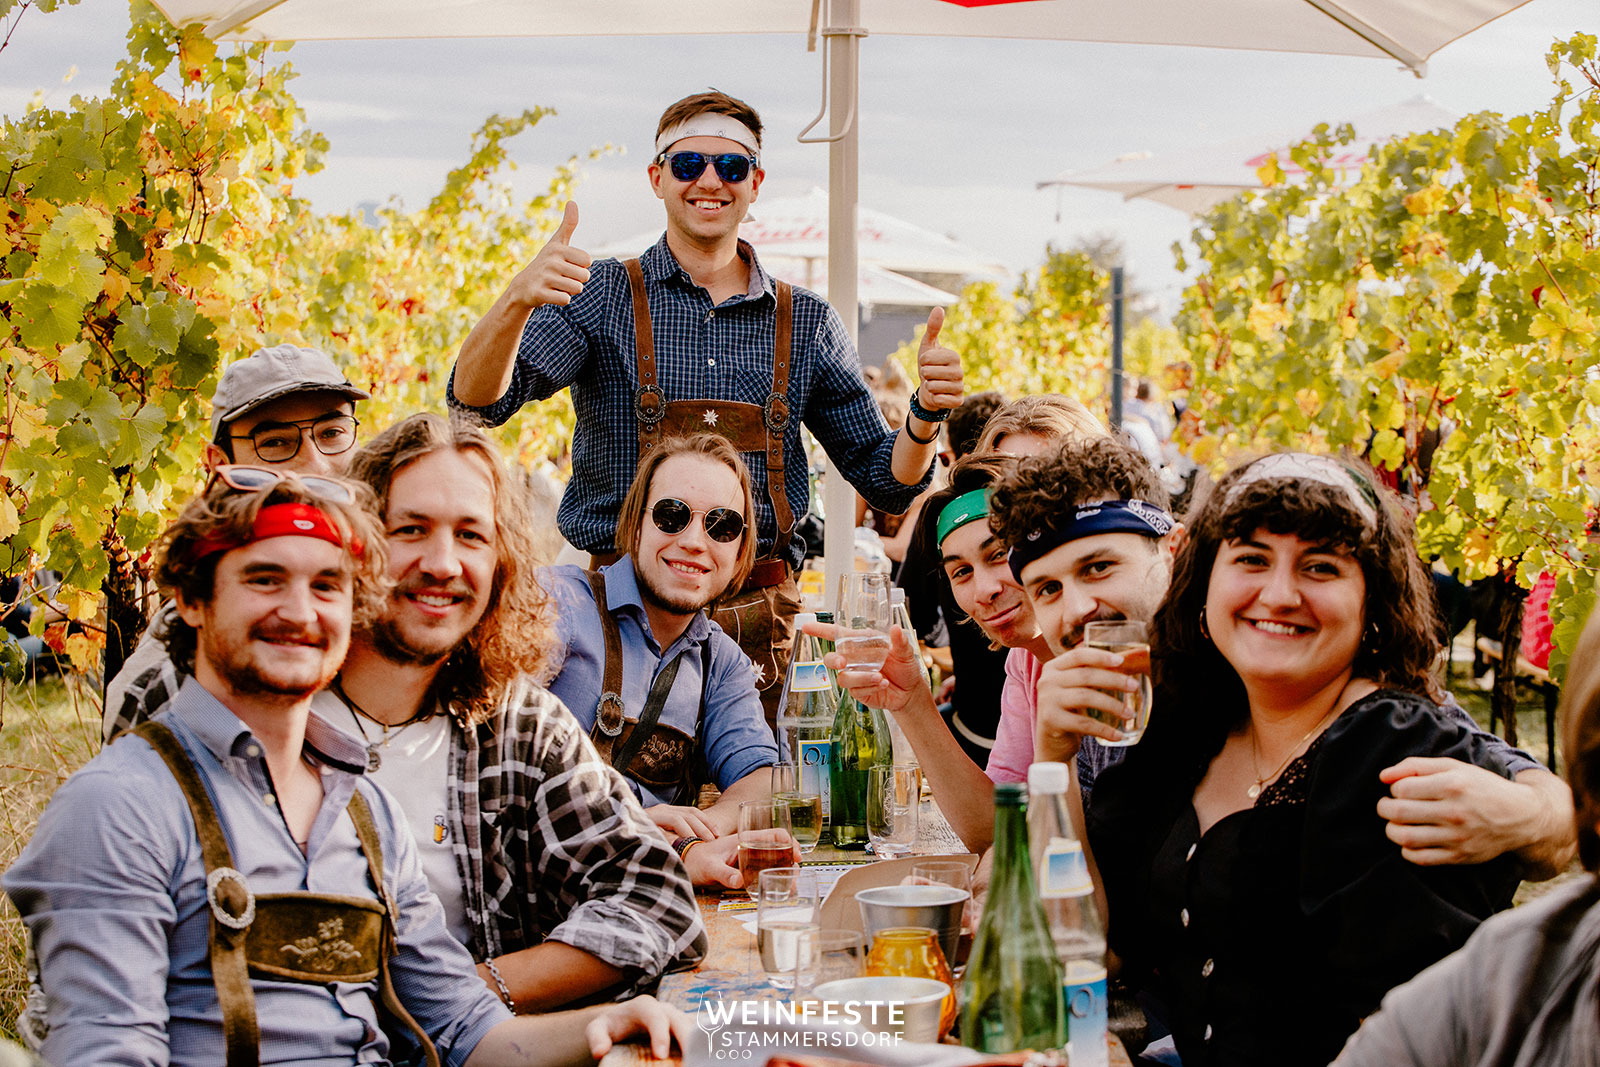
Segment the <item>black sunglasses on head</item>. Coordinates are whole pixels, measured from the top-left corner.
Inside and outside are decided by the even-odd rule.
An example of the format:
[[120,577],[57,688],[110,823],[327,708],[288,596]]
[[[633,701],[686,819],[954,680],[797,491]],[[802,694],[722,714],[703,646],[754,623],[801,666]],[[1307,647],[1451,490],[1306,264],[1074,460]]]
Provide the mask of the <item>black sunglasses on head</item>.
[[746,180],[757,163],[756,157],[735,153],[709,154],[690,151],[681,151],[672,153],[664,153],[660,158],[666,162],[674,179],[681,182],[692,182],[698,180],[708,165],[714,166],[717,175],[724,183],[737,184]]
[[685,530],[695,515],[702,515],[706,535],[718,543],[730,543],[739,539],[745,531],[745,520],[738,511],[727,507],[718,507],[703,511],[692,509],[684,501],[674,498],[661,498],[650,508],[652,522],[660,532],[670,535],[678,534]]

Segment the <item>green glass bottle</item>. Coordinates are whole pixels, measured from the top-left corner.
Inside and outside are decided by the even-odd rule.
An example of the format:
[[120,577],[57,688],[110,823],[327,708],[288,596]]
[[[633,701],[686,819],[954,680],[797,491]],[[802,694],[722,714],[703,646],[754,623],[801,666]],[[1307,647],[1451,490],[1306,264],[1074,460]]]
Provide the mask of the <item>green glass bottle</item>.
[[1064,1043],[1061,997],[1062,973],[1043,908],[1037,898],[1029,852],[1025,785],[1007,782],[995,786],[994,870],[982,918],[973,944],[963,988],[960,1022],[962,1042],[979,1052],[1005,1054],[1028,1050],[1059,1049]]
[[869,768],[880,765],[887,766],[892,763],[891,739],[883,710],[861,705],[840,686],[838,709],[834,719],[829,753],[830,807],[829,821],[834,847],[844,849],[862,849],[869,843],[866,823]]

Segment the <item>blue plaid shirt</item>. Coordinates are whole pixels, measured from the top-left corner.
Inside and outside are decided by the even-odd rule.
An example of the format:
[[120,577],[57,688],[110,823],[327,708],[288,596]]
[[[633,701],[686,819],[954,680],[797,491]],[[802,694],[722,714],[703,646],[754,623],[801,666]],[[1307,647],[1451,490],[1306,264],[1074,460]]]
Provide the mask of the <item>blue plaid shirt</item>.
[[[572,446],[572,475],[558,511],[557,523],[569,543],[590,552],[611,550],[620,506],[637,467],[637,425],[632,404],[637,384],[633,307],[626,271],[620,260],[604,259],[592,265],[590,281],[568,306],[543,305],[529,317],[519,344],[512,381],[505,395],[488,407],[470,408],[455,398],[452,378],[447,395],[452,406],[475,412],[493,426],[505,422],[528,401],[544,399],[569,386],[577,419]],[[797,286],[794,290],[793,351],[787,394],[794,418],[784,433],[785,492],[796,522],[810,509],[809,469],[799,430],[802,421],[845,477],[874,508],[901,514],[927,483],[932,469],[915,485],[900,484],[890,468],[894,439],[862,377],[859,359],[840,318],[822,298]],[[761,405],[771,391],[776,327],[775,285],[746,242],[738,247],[751,268],[749,291],[717,305],[677,262],[663,239],[641,256],[657,354],[658,385],[670,400],[716,399]],[[776,536],[776,520],[768,494],[764,453],[744,454],[753,479],[761,554],[768,554]],[[803,548],[792,542],[787,554],[792,564],[800,564]]]

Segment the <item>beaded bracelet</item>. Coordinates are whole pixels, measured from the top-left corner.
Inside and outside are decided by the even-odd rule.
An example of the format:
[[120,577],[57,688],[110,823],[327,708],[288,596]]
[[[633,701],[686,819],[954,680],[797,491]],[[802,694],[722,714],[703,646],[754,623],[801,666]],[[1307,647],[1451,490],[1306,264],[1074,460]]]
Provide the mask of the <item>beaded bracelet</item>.
[[936,412],[927,410],[920,405],[917,398],[920,387],[920,383],[918,390],[914,390],[909,399],[909,407],[910,415],[924,422],[931,423],[940,423],[946,421],[950,414],[950,409],[940,409]]
[[517,1010],[513,999],[496,964],[493,959],[487,959],[485,962],[501,998],[510,1011],[515,1015]]

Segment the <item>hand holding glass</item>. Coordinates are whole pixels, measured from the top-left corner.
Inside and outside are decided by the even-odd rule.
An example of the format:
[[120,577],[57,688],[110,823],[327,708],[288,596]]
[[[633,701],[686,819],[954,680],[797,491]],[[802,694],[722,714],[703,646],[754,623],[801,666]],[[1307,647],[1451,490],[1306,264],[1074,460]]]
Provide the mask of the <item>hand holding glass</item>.
[[1150,651],[1145,623],[1133,620],[1099,620],[1085,624],[1083,642],[1085,646],[1123,654],[1123,661],[1120,670],[1139,679],[1140,685],[1133,691],[1111,691],[1112,695],[1123,699],[1125,718],[1110,716],[1096,709],[1085,709],[1085,715],[1119,729],[1123,736],[1120,740],[1100,742],[1113,747],[1129,746],[1138,742],[1147,726],[1152,702],[1152,686],[1150,676]]
[[845,660],[841,672],[877,672],[883,665],[890,651],[889,630],[892,620],[889,575],[872,572],[848,572],[842,576],[839,591],[836,621],[840,628],[835,647]]
[[920,807],[921,771],[917,765],[872,766],[868,780],[867,815],[868,838],[874,853],[878,858],[893,858],[909,854],[916,845]]
[[792,866],[796,860],[790,808],[786,802],[770,800],[741,802],[739,809],[739,828],[738,865],[746,889],[752,899],[757,898],[759,873],[764,870]]
[[818,891],[815,876],[796,867],[782,867],[760,871],[757,883],[757,947],[768,983],[778,989],[792,989],[797,977],[801,939],[817,930]]

